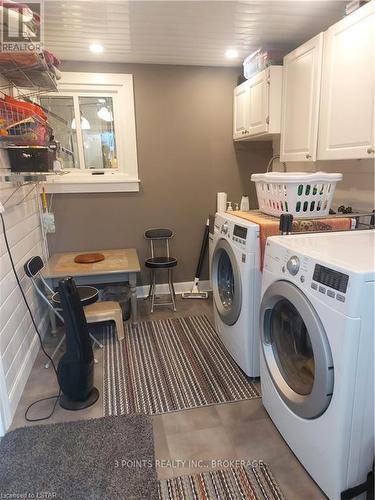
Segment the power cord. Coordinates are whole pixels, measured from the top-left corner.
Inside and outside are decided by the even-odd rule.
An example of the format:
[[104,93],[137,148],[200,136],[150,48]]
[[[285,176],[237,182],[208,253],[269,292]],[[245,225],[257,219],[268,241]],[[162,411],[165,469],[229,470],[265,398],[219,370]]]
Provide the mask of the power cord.
[[[24,416],[26,421],[31,422],[37,422],[47,420],[52,417],[53,414],[55,410],[56,406],[61,394],[61,389],[60,389],[58,394],[56,395],[40,399],[34,402],[28,406],[25,412]],[[31,408],[35,405],[39,403],[44,401],[51,400],[51,399],[55,399],[55,401],[52,409],[49,415],[47,416],[33,419],[28,417],[28,413]]]
[[[25,412],[25,419],[30,422],[35,422],[49,419],[53,414],[55,410],[58,400],[61,394],[61,390],[60,388],[58,395],[52,396],[38,400],[29,405]],[[3,215],[0,210],[0,216],[2,224],[4,239],[14,275],[15,277],[20,291],[36,332],[38,336],[42,351],[49,360],[50,361],[56,376],[58,382],[58,373],[56,367],[52,358],[47,352],[44,347],[41,335],[23,289],[20,282],[15,266],[9,243],[7,235],[5,223]],[[27,416],[30,409],[36,404],[51,399],[56,399],[52,410],[48,416],[35,419],[31,419]]]

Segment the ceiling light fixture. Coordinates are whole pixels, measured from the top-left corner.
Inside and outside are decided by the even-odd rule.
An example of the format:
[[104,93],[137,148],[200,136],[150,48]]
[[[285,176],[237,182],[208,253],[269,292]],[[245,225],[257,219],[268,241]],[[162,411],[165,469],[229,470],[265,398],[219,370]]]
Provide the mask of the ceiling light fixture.
[[[81,127],[81,130],[90,130],[91,128],[89,121],[81,114],[81,119],[80,123]],[[72,130],[76,130],[76,121],[74,117],[71,123],[71,128]]]
[[107,107],[103,106],[98,110],[97,115],[98,117],[107,122],[112,122],[113,120],[113,116],[111,112]]
[[239,55],[238,51],[235,49],[227,49],[225,53],[226,58],[230,59],[234,59],[238,57]]
[[103,52],[104,50],[104,46],[98,43],[93,43],[91,44],[90,44],[89,48],[92,53],[98,54]]

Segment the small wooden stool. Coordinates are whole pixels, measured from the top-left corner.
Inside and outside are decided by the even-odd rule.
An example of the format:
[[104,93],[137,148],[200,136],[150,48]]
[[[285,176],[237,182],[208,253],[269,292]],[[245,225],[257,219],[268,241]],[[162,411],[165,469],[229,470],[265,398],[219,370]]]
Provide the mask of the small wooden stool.
[[116,329],[118,341],[124,340],[124,329],[122,315],[122,310],[118,302],[110,301],[102,301],[84,307],[85,316],[88,324],[93,323],[108,321],[114,321],[116,325]]

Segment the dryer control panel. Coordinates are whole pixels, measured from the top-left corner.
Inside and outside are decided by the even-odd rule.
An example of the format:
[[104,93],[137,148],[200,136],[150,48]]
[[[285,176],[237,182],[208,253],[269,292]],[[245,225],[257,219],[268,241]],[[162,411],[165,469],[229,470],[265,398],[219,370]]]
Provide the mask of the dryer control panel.
[[346,294],[348,283],[349,277],[348,275],[318,264],[315,264],[313,276],[313,280],[324,285]]
[[347,312],[352,308],[353,299],[348,297],[351,289],[352,279],[351,274],[345,272],[326,265],[322,262],[317,262],[317,259],[307,256],[288,248],[283,248],[276,243],[267,241],[266,246],[265,269],[280,277],[294,283],[300,288],[322,300],[326,301],[327,304],[343,312]]
[[[312,302],[316,299],[325,306],[353,318],[358,318],[366,302],[370,299],[362,293],[368,283],[375,283],[375,275],[372,267],[373,257],[371,247],[361,253],[359,246],[360,241],[368,245],[372,245],[373,231],[361,231],[353,231],[333,232],[269,237],[266,242],[262,288],[264,291],[272,280],[284,280],[293,283],[296,287],[304,292]],[[370,243],[366,235],[371,236]],[[363,259],[358,258],[363,254]]]

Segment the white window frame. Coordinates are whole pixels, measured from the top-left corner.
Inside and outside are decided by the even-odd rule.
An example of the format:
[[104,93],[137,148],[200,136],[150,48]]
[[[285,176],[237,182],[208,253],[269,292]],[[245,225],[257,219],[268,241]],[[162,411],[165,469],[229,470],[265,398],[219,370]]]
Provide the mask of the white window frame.
[[[65,169],[65,175],[50,175],[45,185],[46,192],[51,193],[105,192],[132,192],[139,191],[139,185],[137,151],[134,101],[133,74],[82,73],[78,72],[64,72],[57,85],[58,93],[48,93],[44,97],[73,97],[76,109],[78,96],[102,96],[112,97],[118,169],[95,169],[94,172],[104,172],[100,175],[94,175],[92,170],[83,168]],[[81,167],[83,163],[83,150],[79,147],[78,156],[78,162]],[[77,123],[77,135],[81,134],[80,127]]]

